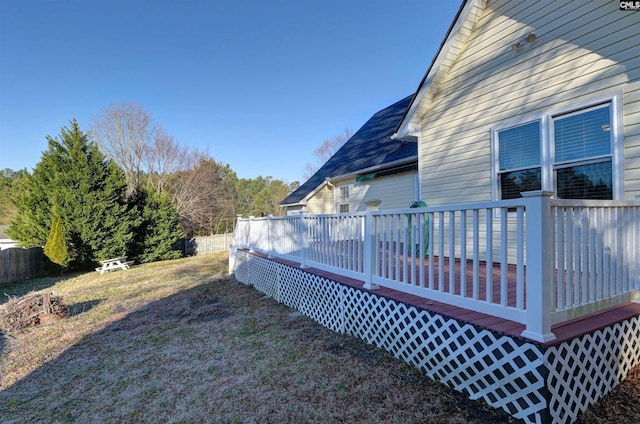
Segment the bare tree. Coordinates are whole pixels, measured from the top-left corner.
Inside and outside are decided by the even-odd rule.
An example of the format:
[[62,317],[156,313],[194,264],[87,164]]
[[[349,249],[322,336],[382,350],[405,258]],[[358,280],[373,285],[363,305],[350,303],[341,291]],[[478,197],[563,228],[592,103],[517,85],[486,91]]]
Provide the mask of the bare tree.
[[233,226],[235,203],[235,174],[228,165],[217,163],[205,152],[179,144],[161,125],[154,125],[152,116],[137,103],[124,102],[109,106],[91,124],[92,135],[102,151],[116,162],[126,173],[130,194],[143,187],[167,195],[175,207],[181,220],[183,229],[187,234],[200,233],[214,233],[221,230],[226,231]]
[[143,157],[143,161],[146,172],[147,184],[152,187],[158,192],[162,192],[166,191],[169,180],[174,175],[187,169],[205,158],[205,154],[181,145],[177,143],[174,137],[167,132],[162,126],[157,126],[154,131],[153,140],[146,148]]
[[183,230],[188,234],[211,234],[228,231],[232,228],[234,217],[235,182],[236,178],[235,174],[228,165],[224,165],[204,156],[190,155],[189,156],[189,166],[183,171],[173,174],[168,190],[170,196],[177,209],[183,224]]
[[308,179],[325,163],[352,137],[353,133],[352,129],[345,129],[344,134],[340,134],[328,139],[324,140],[321,145],[314,150],[314,162],[307,162],[304,169],[304,178]]
[[152,116],[137,103],[131,102],[124,102],[113,105],[103,111],[90,123],[90,132],[102,151],[116,162],[125,172],[129,185],[129,191],[133,192],[140,184],[140,180],[143,169],[143,164],[145,153],[152,140],[155,130]]

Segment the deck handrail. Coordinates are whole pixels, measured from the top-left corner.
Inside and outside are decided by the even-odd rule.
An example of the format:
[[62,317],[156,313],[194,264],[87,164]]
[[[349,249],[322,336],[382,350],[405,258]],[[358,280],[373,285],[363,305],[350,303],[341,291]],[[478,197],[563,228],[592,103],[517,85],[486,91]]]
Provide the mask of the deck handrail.
[[552,325],[640,297],[640,202],[553,199],[550,192],[535,191],[523,194],[522,198],[501,201],[341,214],[301,215],[282,217],[238,218],[231,248],[244,248],[297,262],[303,267],[313,267],[360,280],[368,290],[382,286],[524,324],[523,337],[542,342],[554,340]]

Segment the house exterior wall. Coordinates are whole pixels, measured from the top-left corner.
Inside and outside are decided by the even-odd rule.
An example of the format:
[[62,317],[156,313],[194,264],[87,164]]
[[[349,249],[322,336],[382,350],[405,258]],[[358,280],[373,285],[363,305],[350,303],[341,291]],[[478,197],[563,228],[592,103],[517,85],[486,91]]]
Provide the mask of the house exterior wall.
[[305,213],[314,214],[322,214],[333,213],[333,191],[329,189],[330,188],[326,185],[319,190],[308,200],[304,210]]
[[[382,200],[378,208],[382,210],[406,208],[415,200],[417,190],[417,172],[406,172],[357,182],[355,177],[334,182],[333,187],[326,185],[310,197],[304,207],[300,206],[287,207],[287,215],[295,215],[300,213],[315,214],[327,214],[334,213],[334,189],[335,191],[335,212],[339,212],[340,204],[348,204],[350,212],[360,212],[366,210],[366,202],[373,200]],[[347,188],[349,195],[348,199],[342,199],[343,188]]]
[[[430,206],[492,200],[492,171],[491,130],[497,126],[523,121],[613,96],[620,97],[623,141],[621,154],[624,183],[618,200],[636,200],[640,194],[640,51],[636,47],[640,26],[640,13],[620,11],[617,3],[606,0],[590,1],[588,5],[560,0],[545,0],[537,2],[496,1],[490,1],[474,27],[466,45],[442,80],[439,90],[426,110],[420,124],[419,163],[422,197]],[[532,32],[538,37],[534,42],[526,44],[516,51],[510,45]]]
[[355,178],[353,178],[336,183],[337,197],[337,204],[342,203],[340,199],[340,189],[345,186],[349,186],[349,212],[361,212],[367,209],[366,202],[373,200],[382,200],[377,209],[383,210],[407,208],[415,199],[416,172],[408,172],[407,173],[397,174],[356,182]]
[[302,205],[297,205],[295,206],[287,206],[286,209],[286,214],[287,216],[296,215],[303,213],[304,210]]

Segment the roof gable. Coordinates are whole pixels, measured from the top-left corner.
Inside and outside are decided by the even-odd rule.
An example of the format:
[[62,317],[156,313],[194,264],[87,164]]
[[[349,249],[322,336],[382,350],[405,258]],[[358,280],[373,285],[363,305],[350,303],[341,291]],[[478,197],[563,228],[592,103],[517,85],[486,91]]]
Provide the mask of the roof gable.
[[417,142],[391,138],[398,124],[405,113],[413,97],[411,95],[376,113],[310,178],[282,201],[281,205],[295,205],[303,203],[323,186],[326,181],[353,174],[369,172],[377,168],[383,168],[401,164],[413,160],[417,160]]
[[425,114],[431,101],[437,92],[440,83],[461,52],[470,35],[475,24],[486,6],[487,0],[464,0],[441,45],[428,70],[419,85],[413,100],[397,127],[394,137],[402,138],[416,134],[420,120]]

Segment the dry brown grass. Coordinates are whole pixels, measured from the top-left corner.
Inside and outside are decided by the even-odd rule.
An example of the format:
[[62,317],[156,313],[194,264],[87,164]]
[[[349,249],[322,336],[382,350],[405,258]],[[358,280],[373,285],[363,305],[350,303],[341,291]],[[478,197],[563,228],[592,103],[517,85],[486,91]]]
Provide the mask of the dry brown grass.
[[[47,422],[302,423],[515,423],[509,416],[428,380],[420,371],[361,341],[329,331],[302,315],[225,276],[226,257],[214,255],[144,265],[99,276],[95,273],[30,285],[63,297],[72,310],[68,319],[18,332],[0,340],[0,415],[2,423]],[[23,286],[17,285],[0,289],[12,295],[24,292]]]

